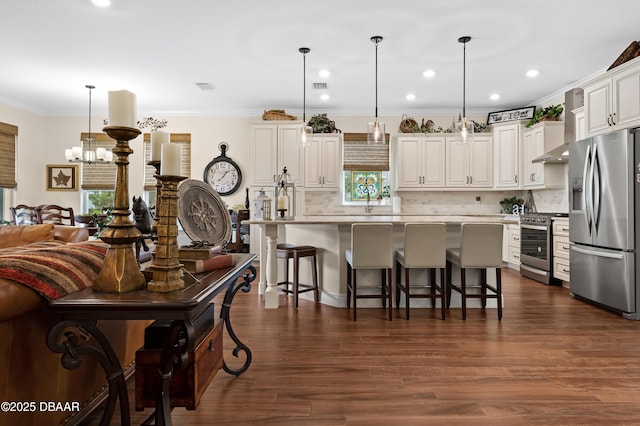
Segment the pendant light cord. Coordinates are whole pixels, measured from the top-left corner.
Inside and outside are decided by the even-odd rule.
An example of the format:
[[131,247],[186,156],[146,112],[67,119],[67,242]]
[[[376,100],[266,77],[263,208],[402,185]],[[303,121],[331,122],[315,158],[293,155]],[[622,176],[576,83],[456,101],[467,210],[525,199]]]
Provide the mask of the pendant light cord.
[[303,124],[306,125],[306,54],[310,52],[310,49],[306,47],[302,47],[298,49],[298,51],[303,54]]
[[375,117],[377,120],[378,116],[378,46],[379,40],[376,39],[375,42]]
[[463,45],[463,117],[467,118],[466,117],[466,42],[464,42]]
[[86,85],[85,87],[89,89],[89,109],[88,126],[88,130],[89,136],[87,137],[91,138],[91,123],[92,103],[92,90],[96,87],[92,85]]

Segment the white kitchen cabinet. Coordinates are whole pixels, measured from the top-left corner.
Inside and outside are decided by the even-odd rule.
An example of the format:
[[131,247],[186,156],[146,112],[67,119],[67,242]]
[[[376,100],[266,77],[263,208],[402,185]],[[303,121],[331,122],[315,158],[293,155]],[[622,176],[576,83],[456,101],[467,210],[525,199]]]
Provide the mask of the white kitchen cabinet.
[[519,270],[520,264],[520,228],[519,224],[504,224],[503,243],[503,262],[505,262],[509,268]]
[[441,188],[445,186],[445,137],[440,135],[411,135],[409,136],[399,136],[395,141],[396,148],[395,189],[399,191],[404,190],[421,190],[433,188]]
[[553,276],[567,283],[570,282],[570,255],[569,232],[569,218],[554,218],[552,226],[553,240]]
[[310,190],[340,190],[340,177],[342,165],[342,134],[328,134],[326,135],[314,135],[309,142],[304,153],[305,162],[304,166],[305,174],[305,189]]
[[575,139],[576,141],[584,139],[586,137],[585,128],[585,119],[584,106],[577,108],[572,111],[574,116],[575,130]]
[[534,163],[531,161],[563,143],[564,137],[564,123],[560,121],[546,121],[538,123],[523,131],[523,187],[529,189],[559,188],[564,186],[564,164],[560,163]]
[[250,184],[254,186],[272,186],[276,176],[281,173],[285,166],[297,186],[303,186],[304,172],[304,151],[299,142],[301,128],[301,124],[280,123],[258,124],[251,126],[250,155]]
[[640,125],[640,58],[636,58],[621,65],[607,72],[584,85],[585,132],[587,137],[620,129],[628,128]]
[[493,164],[494,172],[494,188],[499,189],[519,189],[522,187],[521,180],[521,167],[522,135],[523,125],[519,122],[510,122],[512,123],[496,124],[492,125],[493,129],[493,138],[494,160]]
[[454,138],[446,138],[446,187],[491,187],[493,182],[492,169],[493,158],[492,141],[492,135],[488,134],[478,134],[474,136],[472,141],[468,143],[460,143]]

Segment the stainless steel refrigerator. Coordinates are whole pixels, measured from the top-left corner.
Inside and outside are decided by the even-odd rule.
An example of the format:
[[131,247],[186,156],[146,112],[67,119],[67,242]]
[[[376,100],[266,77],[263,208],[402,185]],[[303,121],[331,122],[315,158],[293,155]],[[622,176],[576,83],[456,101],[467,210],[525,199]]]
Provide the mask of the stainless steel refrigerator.
[[640,211],[638,203],[640,192],[640,129],[629,129],[577,141],[569,145],[569,168],[570,250],[571,292],[578,297],[586,299],[620,313],[628,319],[640,319],[640,306],[637,269],[640,265],[638,257],[639,242],[636,218]]

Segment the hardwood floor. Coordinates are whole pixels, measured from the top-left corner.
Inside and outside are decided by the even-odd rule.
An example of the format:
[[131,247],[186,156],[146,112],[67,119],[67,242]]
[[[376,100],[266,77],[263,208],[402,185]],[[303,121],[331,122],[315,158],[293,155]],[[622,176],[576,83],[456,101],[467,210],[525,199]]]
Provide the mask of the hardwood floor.
[[[353,322],[348,311],[301,300],[296,311],[290,298],[281,295],[281,308],[267,311],[255,288],[248,294],[238,293],[231,312],[235,332],[252,349],[253,361],[248,371],[239,377],[230,376],[221,370],[205,393],[197,412],[176,407],[172,416],[174,425],[276,424],[281,425],[418,425],[432,424],[461,425],[543,425],[640,424],[640,324],[570,297],[567,289],[547,286],[519,276],[517,272],[504,269],[504,317],[499,323],[495,309],[469,309],[466,322],[461,320],[459,309],[451,309],[445,321],[439,319],[439,310],[413,309],[410,321],[404,320],[404,311],[395,311],[393,322],[386,321],[383,309],[359,309],[357,322]],[[152,410],[133,412],[133,424],[140,424]],[[227,344],[225,358],[231,365],[234,361]],[[98,425],[97,417],[85,423]]]

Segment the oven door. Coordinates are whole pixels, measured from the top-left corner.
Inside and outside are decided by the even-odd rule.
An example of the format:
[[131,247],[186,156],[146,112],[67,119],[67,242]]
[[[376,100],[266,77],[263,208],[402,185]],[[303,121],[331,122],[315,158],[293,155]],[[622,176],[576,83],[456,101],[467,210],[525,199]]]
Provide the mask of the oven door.
[[547,225],[543,225],[521,224],[521,264],[528,265],[539,269],[548,273],[551,269],[550,259],[551,255],[550,250],[550,227]]

